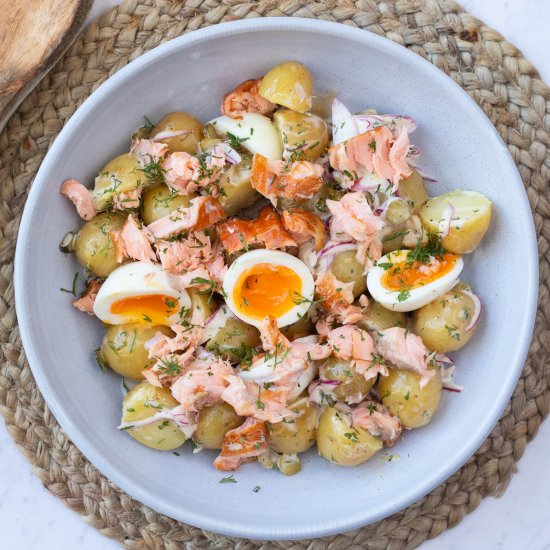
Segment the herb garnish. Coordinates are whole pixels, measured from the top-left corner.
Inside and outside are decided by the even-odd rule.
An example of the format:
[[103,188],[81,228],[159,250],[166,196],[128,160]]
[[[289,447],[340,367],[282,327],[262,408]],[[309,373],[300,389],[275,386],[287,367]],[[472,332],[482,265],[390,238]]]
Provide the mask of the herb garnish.
[[224,477],[218,482],[221,483],[237,483],[237,480],[235,479],[233,474],[232,474],[229,476]]
[[[228,139],[228,143],[230,147],[237,151],[242,151],[241,144],[246,141],[250,139],[248,138],[250,137],[240,138],[229,132],[226,133]],[[251,130],[251,136],[253,132]]]
[[100,369],[103,373],[106,373],[107,369],[107,364],[101,353],[101,349],[97,348],[94,352],[95,358],[98,365]]
[[72,294],[74,296],[76,296],[76,284],[79,274],[80,273],[76,272],[73,278],[72,286],[70,290],[69,289],[61,288],[59,289],[60,291]]

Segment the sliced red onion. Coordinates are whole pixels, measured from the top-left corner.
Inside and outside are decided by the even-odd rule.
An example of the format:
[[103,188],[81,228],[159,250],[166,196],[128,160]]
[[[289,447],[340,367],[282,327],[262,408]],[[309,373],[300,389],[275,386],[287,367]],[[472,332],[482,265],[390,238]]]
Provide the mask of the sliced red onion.
[[219,311],[223,306],[219,306],[214,312],[205,322],[205,326],[208,326],[214,319],[217,315]]
[[365,191],[372,192],[379,188],[387,187],[388,181],[380,177],[374,173],[365,171],[365,173],[361,175],[361,177],[355,181],[351,189],[354,191],[364,192]]
[[329,270],[333,263],[336,255],[342,252],[350,250],[357,250],[358,246],[356,243],[346,242],[341,243],[331,243],[331,246],[322,250],[319,255],[319,270],[322,272],[330,271]]
[[433,183],[438,183],[438,180],[432,176],[428,174],[421,168],[417,166],[415,166],[415,167],[418,172],[422,177],[424,180]]
[[407,115],[393,114],[362,114],[354,116],[358,130],[362,133],[372,130],[377,127],[386,126],[393,132],[394,132],[400,128],[406,128],[408,133],[413,132],[417,127],[416,121]]
[[152,138],[150,139],[153,141],[160,141],[164,139],[167,139],[191,134],[191,130],[187,130],[173,131],[168,130],[160,132]]
[[476,324],[480,316],[482,309],[482,305],[479,297],[472,292],[467,290],[461,290],[462,293],[470,297],[474,303],[474,312],[470,320],[470,321],[465,330],[468,331],[472,330]]
[[315,244],[313,240],[310,240],[299,247],[298,256],[301,261],[305,264],[312,273],[315,273],[317,264],[318,263],[319,255],[315,250]]
[[337,145],[346,141],[358,135],[359,131],[356,125],[355,118],[343,103],[336,98],[334,98],[332,106],[332,126],[333,144]]
[[205,327],[201,338],[199,343],[201,344],[207,341],[213,337],[217,330],[224,326],[229,318],[233,318],[234,316],[227,306],[223,305],[215,311],[213,315],[208,318],[205,323]]
[[455,366],[447,364],[448,365],[441,365],[441,373],[443,385],[443,389],[449,391],[458,392],[462,392],[464,389],[464,387],[457,384],[454,380],[454,372]]
[[224,142],[222,145],[224,153],[225,158],[227,162],[233,165],[239,164],[243,160],[240,154],[226,143]]
[[452,219],[455,211],[453,206],[451,204],[447,204],[442,212],[442,216],[439,222],[439,232],[442,238],[447,237],[450,231]]
[[344,245],[354,245],[356,246],[354,242],[352,241],[337,242],[333,241],[328,241],[318,254],[321,255],[325,254],[336,247]]
[[419,157],[421,153],[417,146],[413,144],[411,144],[409,150],[407,154],[407,158],[411,163]]

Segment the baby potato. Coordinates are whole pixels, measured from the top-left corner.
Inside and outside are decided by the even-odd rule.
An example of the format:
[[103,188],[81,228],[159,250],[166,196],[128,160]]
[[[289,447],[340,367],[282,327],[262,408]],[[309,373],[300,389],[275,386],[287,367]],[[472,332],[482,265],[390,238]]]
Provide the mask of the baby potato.
[[155,125],[151,131],[150,138],[154,139],[159,133],[183,131],[187,133],[181,135],[158,140],[161,143],[165,143],[171,152],[176,152],[180,151],[195,155],[197,152],[197,146],[202,136],[202,124],[194,117],[188,113],[184,112],[173,112],[166,115]]
[[[142,382],[127,393],[122,402],[122,423],[130,423],[145,419],[152,416],[160,410],[174,408],[180,404],[172,396],[170,390],[152,385],[147,382]],[[160,419],[150,424],[139,427],[126,429],[129,435],[141,443],[154,449],[166,451],[175,449],[183,444],[186,438],[182,431],[170,420]]]
[[315,334],[315,330],[313,322],[309,316],[304,316],[294,323],[280,328],[281,333],[285,336],[292,341],[298,338],[301,338],[310,335]]
[[407,428],[419,428],[429,423],[439,405],[442,388],[442,380],[439,368],[424,388],[420,387],[420,376],[412,371],[390,368],[388,376],[381,376],[378,385],[378,390],[384,404],[392,414],[398,417],[402,424]]
[[75,256],[79,263],[95,276],[103,278],[107,277],[112,271],[120,265],[116,260],[114,245],[108,232],[121,230],[125,222],[125,218],[122,214],[109,212],[105,212],[99,214],[91,220],[86,222],[75,237],[74,246]]
[[374,332],[393,327],[407,327],[407,318],[405,313],[387,309],[377,302],[372,299],[369,300],[368,308],[364,311],[362,320],[358,322],[358,326],[363,329],[369,331]]
[[230,168],[220,177],[220,193],[218,200],[225,212],[227,216],[234,216],[239,210],[251,206],[259,196],[255,189],[251,185],[250,181],[252,170],[252,160],[250,156],[243,156],[241,163]]
[[221,449],[224,435],[230,430],[238,427],[244,422],[244,418],[237,415],[234,409],[228,404],[224,402],[222,403],[204,407],[199,411],[197,428],[192,438],[200,445],[208,449]]
[[351,427],[351,420],[350,415],[329,406],[320,417],[317,432],[317,445],[320,456],[341,466],[355,466],[367,461],[375,454],[383,448],[381,441],[359,427]]
[[422,338],[425,344],[430,350],[445,353],[458,350],[467,344],[475,332],[477,324],[468,331],[465,330],[474,315],[475,305],[471,297],[460,290],[452,289],[435,300],[417,310],[413,313],[412,328],[413,332]]
[[109,205],[113,202],[115,195],[136,190],[145,187],[148,182],[141,165],[137,157],[130,153],[126,153],[118,156],[113,159],[104,166],[95,179],[95,185],[92,194],[94,205],[98,211],[108,209]]
[[297,62],[289,61],[273,67],[263,78],[258,89],[260,95],[273,103],[284,106],[291,110],[303,113],[309,111],[312,105],[313,87],[313,82],[312,77],[308,69],[303,65]]
[[294,154],[301,159],[310,160],[314,160],[319,157],[326,151],[329,138],[327,123],[321,118],[316,115],[299,113],[287,109],[283,109],[275,112],[273,116],[273,122],[280,135],[285,151],[289,155]]
[[319,363],[319,378],[323,380],[329,380],[341,382],[333,390],[334,395],[341,401],[345,401],[349,403],[356,403],[362,400],[374,385],[375,377],[367,381],[363,375],[357,372],[350,361],[332,356]]
[[399,192],[399,197],[405,201],[411,208],[413,214],[418,214],[422,206],[428,199],[428,192],[424,180],[418,171],[413,168],[410,176],[402,180],[399,184],[398,190]]
[[118,325],[112,325],[108,327],[101,345],[101,354],[107,365],[119,375],[137,380],[143,380],[142,371],[153,364],[155,359],[149,359],[145,344],[149,340],[158,332],[168,335],[174,334],[167,326],[140,324],[142,323],[129,323]]
[[469,253],[476,249],[488,229],[491,218],[491,202],[480,193],[459,189],[430,199],[421,209],[419,214],[423,225],[430,231],[434,233],[440,233],[440,223],[449,207],[452,207],[452,217],[448,234],[442,240],[442,246],[450,252],[461,254]]
[[346,250],[335,255],[334,260],[330,268],[330,270],[338,280],[344,283],[354,283],[353,290],[353,296],[357,297],[365,292],[367,288],[366,277],[364,274],[364,266],[359,263],[356,258],[356,250]]
[[304,452],[310,448],[314,443],[316,439],[316,424],[318,408],[313,402],[312,404],[306,396],[289,405],[289,409],[299,414],[299,416],[293,419],[287,419],[271,425],[270,440],[271,448],[279,453],[294,454]]
[[408,220],[412,213],[411,208],[407,201],[399,199],[390,203],[387,210],[387,218],[388,222],[394,225],[399,225],[404,224]]
[[260,343],[260,335],[258,329],[251,325],[248,325],[236,317],[228,318],[224,326],[220,327],[213,337],[209,340],[205,346],[207,350],[216,352],[226,359],[238,363],[251,358],[250,353],[252,348],[256,348]]
[[195,194],[189,195],[181,195],[174,191],[164,184],[160,184],[144,191],[142,195],[142,202],[140,211],[141,217],[146,226],[157,220],[171,213],[180,207],[188,207],[190,204],[190,200],[196,196]]

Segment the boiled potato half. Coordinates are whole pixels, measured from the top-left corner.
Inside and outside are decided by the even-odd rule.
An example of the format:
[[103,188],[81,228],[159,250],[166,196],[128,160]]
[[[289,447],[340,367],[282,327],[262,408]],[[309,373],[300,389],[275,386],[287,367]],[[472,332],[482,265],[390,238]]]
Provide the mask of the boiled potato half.
[[349,403],[356,403],[362,400],[374,385],[375,377],[367,381],[363,375],[358,373],[353,366],[351,361],[332,356],[319,362],[319,378],[323,380],[339,381],[338,385],[334,387],[333,394],[341,401],[345,401]]
[[388,207],[386,216],[389,223],[398,226],[404,224],[408,220],[412,213],[411,207],[405,200],[401,199],[396,200],[391,202]]
[[145,343],[149,340],[158,332],[172,337],[173,333],[168,327],[159,325],[150,325],[138,323],[126,323],[128,324],[112,325],[108,327],[101,345],[101,354],[107,365],[119,375],[137,380],[143,380],[142,371],[152,365],[156,361],[148,358],[148,352],[145,348]]
[[288,406],[289,409],[299,415],[295,418],[287,419],[271,425],[270,440],[270,444],[272,449],[280,453],[294,454],[307,451],[314,443],[316,439],[316,425],[318,409],[317,405],[311,403],[307,397],[303,397]]
[[250,156],[243,156],[241,163],[230,168],[222,174],[220,184],[220,194],[217,199],[225,212],[227,216],[233,216],[242,209],[251,206],[259,196],[255,189],[251,185],[250,180],[252,172],[252,160]]
[[358,322],[358,326],[363,329],[369,331],[374,332],[393,327],[401,327],[405,328],[407,325],[407,318],[405,313],[391,310],[388,309],[371,299],[366,310],[363,314],[363,319]]
[[[132,389],[125,397],[122,404],[122,423],[131,423],[151,417],[159,411],[165,409],[172,409],[179,405],[168,389],[153,386],[147,382],[141,382]],[[128,427],[126,430],[129,435],[141,443],[153,449],[166,451],[175,449],[183,444],[186,438],[182,431],[170,420],[159,419],[147,425],[134,428]]]
[[174,211],[181,207],[188,207],[190,204],[190,200],[196,196],[195,194],[187,195],[181,195],[164,184],[159,184],[145,191],[142,195],[142,203],[140,213],[144,224],[148,225],[157,220],[172,213]]
[[491,218],[491,202],[480,193],[459,189],[430,199],[421,209],[419,214],[423,224],[430,232],[441,234],[440,226],[446,215],[452,214],[449,232],[442,240],[443,247],[450,252],[461,254],[469,253],[476,249],[488,229]]
[[91,220],[85,223],[80,230],[77,235],[74,242],[74,253],[79,263],[94,275],[103,278],[107,277],[112,271],[120,265],[117,261],[113,243],[108,232],[121,230],[125,221],[125,217],[117,213],[106,212],[99,214]]
[[357,297],[365,292],[367,288],[366,277],[364,274],[364,266],[359,263],[356,258],[356,250],[346,250],[335,255],[333,262],[330,268],[330,270],[337,279],[344,283],[354,283],[353,290],[353,296]]
[[291,110],[303,113],[309,111],[312,105],[313,87],[313,79],[308,69],[300,63],[293,61],[289,61],[273,67],[263,78],[259,87],[259,94],[273,103],[284,106]]
[[329,138],[328,127],[327,123],[321,118],[315,115],[295,112],[288,109],[283,109],[276,112],[273,117],[274,124],[280,135],[287,156],[302,160],[314,160],[319,157],[326,151]]
[[206,349],[218,353],[224,358],[237,363],[251,359],[251,350],[260,345],[260,334],[257,328],[242,321],[235,317],[228,317],[223,326],[219,327],[206,344]]
[[390,368],[389,375],[380,377],[378,387],[379,393],[383,403],[393,415],[397,416],[405,428],[419,428],[429,423],[439,405],[442,389],[442,380],[439,368],[424,388],[420,388],[420,376],[412,371]]
[[224,402],[216,405],[203,407],[199,412],[197,428],[192,438],[200,445],[208,449],[221,449],[224,435],[230,430],[238,427],[244,422],[244,418],[239,416],[229,404]]
[[410,176],[402,180],[399,184],[399,197],[407,203],[411,208],[413,214],[418,214],[422,206],[428,199],[428,192],[424,180],[418,171],[413,168]]
[[452,289],[432,302],[422,307],[414,312],[412,328],[414,333],[421,337],[425,344],[430,350],[442,353],[452,352],[460,349],[467,344],[475,332],[477,324],[466,330],[470,323],[475,312],[475,304],[473,299],[466,293],[460,290]]
[[303,317],[294,323],[280,328],[281,333],[290,340],[292,341],[298,338],[301,338],[310,335],[315,334],[315,329],[314,324],[310,316],[304,315]]
[[184,112],[173,112],[164,116],[151,130],[150,136],[151,140],[161,134],[165,134],[169,132],[185,132],[184,134],[164,139],[159,139],[158,142],[166,144],[171,152],[186,152],[192,155],[197,155],[197,146],[202,136],[202,124],[194,117],[188,113]]
[[112,203],[116,195],[138,189],[143,188],[149,184],[147,178],[137,157],[130,153],[126,153],[116,157],[106,164],[95,179],[95,185],[92,194],[94,205],[98,211],[106,210]]
[[365,462],[383,448],[381,441],[359,427],[351,427],[351,415],[330,407],[325,409],[319,420],[317,435],[317,445],[319,454],[324,458],[341,466],[355,466]]

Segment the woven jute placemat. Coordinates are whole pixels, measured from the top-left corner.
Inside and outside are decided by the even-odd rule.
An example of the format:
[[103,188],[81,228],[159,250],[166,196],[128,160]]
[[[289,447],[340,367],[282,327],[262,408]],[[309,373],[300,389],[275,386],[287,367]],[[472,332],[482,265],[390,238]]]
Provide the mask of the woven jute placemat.
[[[549,408],[549,356],[550,341],[549,262],[550,90],[540,79],[534,67],[503,37],[463,11],[457,4],[444,0],[374,0],[307,2],[301,0],[248,2],[237,0],[130,0],[93,23],[20,107],[0,136],[0,319],[0,344],[3,355],[0,366],[0,405],[8,430],[46,487],[103,534],[118,539],[128,549],[233,548],[328,548],[409,549],[453,526],[476,507],[485,496],[500,494],[506,487],[528,441],[534,437]],[[531,204],[538,237],[541,282],[535,332],[526,364],[511,400],[497,426],[475,455],[450,479],[411,507],[371,526],[314,541],[286,542],[266,542],[232,539],[191,527],[162,515],[136,501],[115,486],[87,461],[63,432],[48,409],[34,381],[22,348],[14,309],[13,260],[19,222],[29,187],[48,148],[67,120],[94,89],[124,65],[159,44],[187,32],[224,21],[257,16],[288,16],[320,18],[363,28],[390,39],[426,58],[457,81],[477,102],[498,129],[518,167]]]

